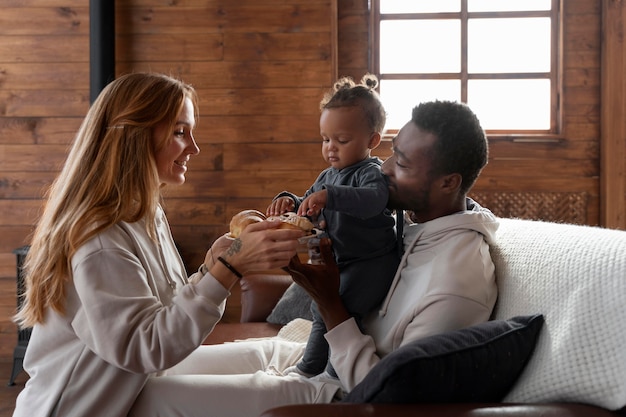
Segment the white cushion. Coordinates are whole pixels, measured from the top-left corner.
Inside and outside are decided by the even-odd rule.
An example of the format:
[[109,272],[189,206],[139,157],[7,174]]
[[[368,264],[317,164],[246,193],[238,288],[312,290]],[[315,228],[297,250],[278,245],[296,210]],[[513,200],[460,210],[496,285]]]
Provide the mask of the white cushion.
[[545,317],[545,323],[533,356],[517,383],[505,398],[505,402],[583,402],[614,410],[626,406],[626,232],[592,227],[502,218],[496,244],[492,249],[499,290],[499,297],[493,318],[504,319],[519,315],[542,313]]

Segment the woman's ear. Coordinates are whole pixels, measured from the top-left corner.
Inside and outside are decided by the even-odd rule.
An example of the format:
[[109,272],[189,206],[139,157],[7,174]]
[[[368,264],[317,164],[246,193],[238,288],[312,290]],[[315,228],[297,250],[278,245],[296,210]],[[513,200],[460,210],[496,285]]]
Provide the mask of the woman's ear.
[[380,133],[376,132],[375,133],[374,132],[370,138],[370,140],[368,146],[369,149],[372,150],[378,147],[381,142],[382,137]]

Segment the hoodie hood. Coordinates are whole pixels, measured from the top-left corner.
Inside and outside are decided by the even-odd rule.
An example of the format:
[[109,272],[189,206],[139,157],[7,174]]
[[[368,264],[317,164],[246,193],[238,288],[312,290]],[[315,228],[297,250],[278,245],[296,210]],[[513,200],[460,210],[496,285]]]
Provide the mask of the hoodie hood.
[[466,203],[466,210],[419,224],[411,221],[405,213],[404,220],[404,232],[403,236],[404,252],[390,288],[379,312],[381,316],[386,314],[389,302],[394,292],[401,275],[402,270],[406,264],[408,256],[414,251],[415,247],[419,246],[421,250],[427,250],[431,247],[435,247],[441,241],[452,235],[469,231],[473,231],[481,234],[490,246],[494,243],[499,223],[496,216],[488,209],[481,206],[468,197]]
[[[446,216],[442,217],[420,224],[413,223],[405,213],[405,229],[418,228],[419,239],[424,243],[432,239],[436,240],[438,236],[449,233],[455,230],[472,230],[483,235],[488,244],[492,245],[495,240],[495,235],[499,225],[497,218],[490,210],[481,206],[472,199],[466,198],[466,210]],[[409,238],[404,242],[405,248],[405,253],[417,243],[414,235],[413,239]]]

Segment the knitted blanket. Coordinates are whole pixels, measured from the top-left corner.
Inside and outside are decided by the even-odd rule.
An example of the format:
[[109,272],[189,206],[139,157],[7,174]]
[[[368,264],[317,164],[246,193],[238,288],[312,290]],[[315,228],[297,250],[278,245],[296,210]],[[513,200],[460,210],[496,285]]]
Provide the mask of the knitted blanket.
[[626,232],[592,227],[512,219],[501,219],[501,225],[497,235],[497,243],[492,249],[499,290],[499,297],[494,314],[496,319],[503,319],[518,315],[544,313],[545,323],[533,357],[515,386],[506,398],[505,402],[584,402],[614,410],[626,406]]

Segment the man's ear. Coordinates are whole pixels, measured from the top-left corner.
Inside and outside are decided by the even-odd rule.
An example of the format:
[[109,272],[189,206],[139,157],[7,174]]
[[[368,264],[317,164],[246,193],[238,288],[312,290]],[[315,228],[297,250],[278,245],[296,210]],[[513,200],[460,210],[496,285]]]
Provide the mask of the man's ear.
[[454,173],[443,176],[441,179],[441,188],[443,192],[450,193],[454,193],[458,192],[459,188],[461,187],[462,181],[462,176],[457,173]]
[[378,147],[381,142],[381,140],[382,138],[380,133],[376,132],[375,133],[374,132],[370,138],[370,140],[368,146],[369,149],[372,150]]

